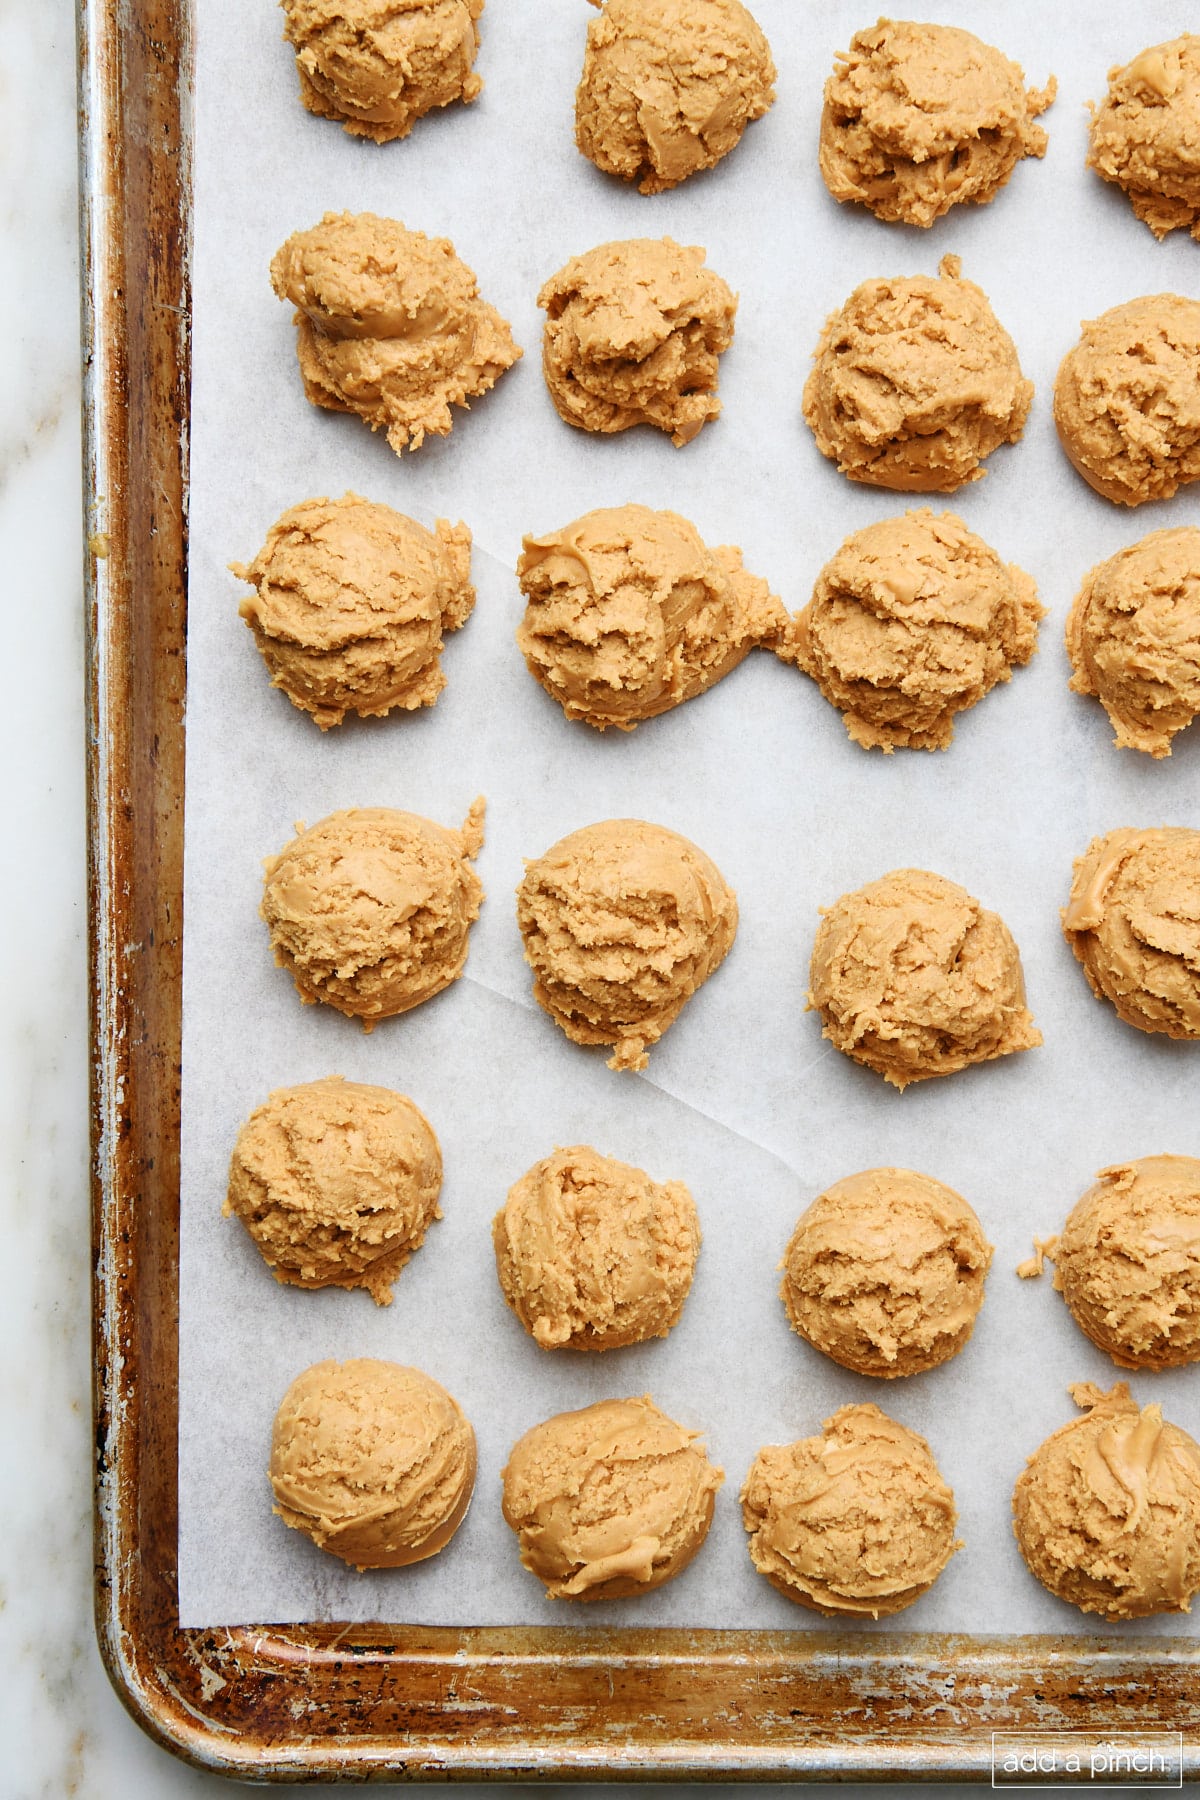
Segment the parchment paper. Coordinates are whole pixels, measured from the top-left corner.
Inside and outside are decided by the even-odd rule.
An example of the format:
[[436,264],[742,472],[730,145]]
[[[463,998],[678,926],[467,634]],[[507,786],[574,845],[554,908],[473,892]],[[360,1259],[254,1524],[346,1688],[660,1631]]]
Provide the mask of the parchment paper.
[[[921,15],[974,27],[1021,62],[1032,84],[1058,73],[1046,161],[1026,161],[992,206],[959,209],[922,234],[835,206],[814,158],[823,77],[870,6],[753,0],[780,67],[776,106],[718,169],[656,199],[604,178],[573,148],[573,97],[590,9],[580,0],[490,0],[483,21],[482,100],[424,120],[407,142],[378,149],[302,112],[278,10],[266,0],[198,0],[180,1384],[180,1606],[183,1625],[376,1617],[420,1623],[620,1622],[825,1628],[754,1574],[736,1496],[758,1446],[811,1433],[838,1404],[871,1399],[927,1436],[958,1501],[963,1548],[930,1594],[891,1625],[973,1632],[1097,1629],[1027,1575],[1009,1529],[1010,1490],[1027,1454],[1073,1411],[1065,1385],[1119,1374],[1078,1332],[1048,1281],[1019,1283],[1013,1269],[1109,1161],[1164,1151],[1200,1155],[1200,1048],[1136,1034],[1093,998],[1058,929],[1073,860],[1093,834],[1123,824],[1200,823],[1200,731],[1183,737],[1169,763],[1115,750],[1100,707],[1068,693],[1062,622],[1085,570],[1152,529],[1197,518],[1195,492],[1131,514],[1087,490],[1058,451],[1049,411],[1053,374],[1084,318],[1144,291],[1197,292],[1198,248],[1179,232],[1160,247],[1115,191],[1085,171],[1085,100],[1102,96],[1107,68],[1195,21],[1183,4],[932,4]],[[993,455],[986,479],[945,501],[1004,555],[1033,572],[1049,610],[1035,662],[960,721],[949,753],[863,753],[810,681],[759,652],[710,694],[625,736],[568,724],[527,673],[512,638],[522,605],[513,570],[522,537],[627,498],[683,511],[712,543],[735,542],[794,611],[847,532],[921,501],[851,485],[821,458],[799,416],[800,392],[822,320],[866,276],[933,270],[946,250],[987,290],[1037,389],[1024,442]],[[226,563],[252,557],[278,513],[301,499],[351,488],[428,522],[462,517],[475,533],[476,614],[444,651],[449,685],[435,709],[321,733],[266,682]],[[377,211],[452,240],[525,348],[525,359],[443,439],[399,460],[356,419],[316,411],[302,397],[289,310],[270,292],[268,261],[288,233],[340,208]],[[732,954],[633,1078],[569,1043],[532,1002],[512,905],[523,862],[578,825],[618,814],[658,820],[700,842],[739,892],[742,925]],[[305,822],[350,805],[394,805],[457,824],[477,792],[488,796],[484,907],[460,984],[370,1035],[326,1007],[301,1007],[260,922],[261,861]],[[803,1000],[818,906],[890,868],[922,864],[963,883],[1014,930],[1046,1047],[898,1093],[830,1048]],[[381,1311],[363,1294],[277,1286],[239,1224],[220,1217],[229,1152],[240,1121],[275,1088],[333,1072],[410,1092],[435,1125],[445,1154],[444,1214]],[[456,1394],[479,1433],[479,1477],[471,1514],[446,1553],[409,1571],[357,1576],[273,1517],[265,1472],[271,1420],[288,1382],[311,1361],[358,1354],[420,1364]],[[709,1542],[683,1577],[648,1597],[569,1612],[524,1571],[500,1512],[500,1470],[517,1435],[549,1414],[613,1394],[644,1393],[699,1430],[727,1475]],[[997,1249],[981,1319],[965,1352],[928,1376],[878,1384],[842,1371],[788,1332],[775,1269],[796,1216],[833,1179],[884,1162],[927,1170],[969,1197]],[[667,1340],[602,1356],[540,1352],[502,1303],[488,1227],[511,1182],[555,1145],[582,1141],[693,1187],[705,1232],[698,1274],[681,1323]],[[698,244],[741,296],[735,343],[720,367],[724,415],[682,452],[648,429],[602,440],[560,423],[540,380],[538,286],[570,256],[608,238],[666,234]],[[1200,1432],[1198,1375],[1188,1370],[1133,1379],[1134,1393]],[[1172,1618],[1136,1630],[1191,1629]]]

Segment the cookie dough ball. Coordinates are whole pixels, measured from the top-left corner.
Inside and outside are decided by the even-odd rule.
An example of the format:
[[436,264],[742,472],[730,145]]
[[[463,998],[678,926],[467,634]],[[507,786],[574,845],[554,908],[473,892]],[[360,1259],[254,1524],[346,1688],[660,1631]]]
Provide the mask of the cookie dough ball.
[[570,261],[540,289],[538,303],[548,314],[543,340],[543,373],[554,407],[565,422],[591,432],[611,434],[647,423],[669,434],[677,448],[691,441],[722,408],[717,396],[718,356],[732,343],[737,299],[723,280],[705,265],[705,250],[663,238],[608,242]]
[[603,730],[610,726],[627,731],[713,686],[758,643],[774,648],[787,633],[787,614],[764,580],[745,571],[737,546],[707,547],[690,521],[673,512],[633,504],[592,511],[559,530],[525,540],[517,571],[527,608],[516,638],[531,673],[571,718]]
[[712,167],[738,144],[746,124],[764,115],[773,103],[776,72],[765,36],[741,0],[604,0],[602,13],[589,25],[582,76],[576,95],[576,144],[600,170],[637,183],[644,194],[658,193],[674,187],[695,172]]
[[666,1336],[679,1319],[692,1282],[701,1237],[696,1209],[688,1188],[681,1182],[658,1183],[642,1170],[580,1146],[559,1149],[533,1166],[512,1188],[492,1227],[498,1278],[507,1303],[541,1347],[600,1351]]
[[1025,1004],[1024,980],[1017,948],[1004,922],[954,882],[920,869],[900,869],[847,894],[823,911],[811,959],[809,1004],[822,1014],[823,1033],[840,1051],[880,1073],[896,1088],[1039,1045],[1043,1041]]
[[1160,240],[1175,228],[1187,229],[1200,242],[1200,35],[1187,34],[1144,50],[1126,66],[1111,69],[1106,100],[1093,110],[1088,165],[1126,192],[1135,213]]
[[803,411],[821,452],[853,481],[903,491],[952,491],[985,475],[981,462],[998,446],[1021,438],[1034,386],[1023,378],[1014,344],[995,317],[984,292],[962,276],[959,257],[944,256],[936,278],[921,275],[863,281],[824,325],[803,395]]
[[820,1195],[799,1219],[785,1253],[780,1293],[794,1331],[838,1363],[859,1373],[888,1378],[920,1373],[952,1358],[968,1341],[984,1296],[984,1284],[992,1253],[974,1211],[957,1192],[928,1176],[885,1166],[846,1177]]
[[315,407],[358,414],[374,431],[382,427],[394,452],[419,448],[427,434],[448,435],[453,423],[450,409],[486,392],[521,355],[505,319],[479,296],[474,273],[457,257],[452,244],[373,214],[327,213],[318,226],[293,234],[276,253],[270,266],[273,291],[296,306],[297,350],[306,396]]
[[1069,1390],[1078,1407],[1089,1409],[1054,1432],[1029,1459],[1013,1494],[1014,1532],[1023,1557],[1032,1574],[1056,1596],[1111,1621],[1189,1610],[1190,1597],[1200,1588],[1200,1446],[1181,1428],[1163,1420],[1158,1404],[1139,1408],[1123,1381],[1106,1394],[1091,1384],[1077,1384]]
[[434,1556],[446,1546],[468,1511],[476,1470],[476,1445],[471,1425],[448,1392],[421,1370],[371,1358],[340,1363],[329,1361],[311,1366],[291,1384],[274,1419],[269,1469],[277,1513],[287,1525],[307,1534],[317,1546],[359,1569],[401,1567]]
[[1093,839],[1084,855],[1076,860],[1069,902],[1062,915],[1063,931],[1097,998],[1110,1000],[1123,1021],[1147,1033],[1163,1033],[1174,1039],[1200,1040],[1200,831],[1179,827],[1145,829],[1122,828]]
[[570,834],[528,865],[518,891],[518,921],[534,980],[534,997],[573,1042],[614,1046],[609,1068],[636,1070],[648,1065],[647,1049],[661,1037],[689,999],[722,962],[734,940],[738,916],[736,898],[713,862],[691,841],[665,828],[636,819],[601,821]]
[[1074,1208],[1054,1249],[1055,1281],[1081,1330],[1122,1368],[1166,1368],[1200,1360],[1200,1160],[1185,1156],[1157,1155],[1105,1168]]
[[710,1463],[695,1433],[672,1421],[645,1396],[601,1401],[579,1411],[561,1413],[528,1431],[514,1446],[503,1474],[503,1514],[518,1538],[522,1564],[544,1583],[549,1597],[600,1601],[648,1592],[678,1575],[700,1548],[708,1532],[723,1472]]
[[1114,744],[1147,752],[1157,758],[1171,755],[1171,739],[1200,713],[1200,531],[1192,526],[1157,531],[1094,567],[1086,577],[1066,623],[1066,645],[1074,670],[1070,685],[1074,691],[1099,698],[1116,732]]
[[390,1090],[333,1077],[274,1091],[241,1127],[232,1153],[224,1214],[240,1218],[278,1282],[305,1288],[365,1288],[379,1305],[391,1304],[393,1283],[439,1212],[442,1165],[439,1143],[427,1119],[408,1098]]
[[475,801],[460,832],[413,814],[384,808],[363,808],[335,813],[297,835],[279,854],[266,860],[261,915],[269,928],[276,964],[290,971],[302,1003],[324,1002],[372,1029],[378,1019],[404,1012],[435,996],[459,977],[467,959],[469,927],[478,915],[484,892],[471,864],[482,845],[483,800]]
[[821,571],[809,604],[795,617],[784,656],[816,681],[825,698],[842,712],[848,735],[863,747],[943,749],[953,740],[954,715],[975,705],[996,683],[1009,681],[1012,668],[1029,662],[1037,647],[1037,623],[1044,614],[1032,578],[1015,565],[1004,565],[996,553],[955,515],[922,510],[877,522],[851,535]]
[[1051,104],[1057,88],[1053,77],[1043,90],[1025,90],[1022,68],[969,32],[952,26],[885,19],[856,33],[825,84],[819,155],[822,177],[836,201],[863,203],[881,220],[927,227],[959,202],[988,203],[1007,182],[1021,158],[1046,154],[1047,133],[1033,121]]
[[406,137],[417,119],[432,110],[456,101],[471,102],[484,86],[472,67],[479,45],[478,21],[485,0],[280,0],[285,12],[285,37],[295,50],[302,103],[313,114],[341,121],[347,133],[382,143]]
[[463,625],[474,607],[476,593],[470,582],[471,534],[465,525],[438,520],[434,533],[387,506],[348,492],[341,500],[314,498],[289,509],[272,525],[265,544],[249,565],[232,564],[233,573],[254,586],[255,594],[242,601],[238,611],[252,631],[274,685],[323,729],[340,724],[348,710],[365,717],[433,705],[446,683],[439,663],[444,634]]
[[788,1444],[764,1446],[755,1458],[740,1498],[754,1566],[786,1597],[827,1616],[880,1616],[898,1612],[927,1593],[959,1545],[954,1536],[957,1517],[952,1492],[942,1478],[926,1441],[870,1404],[844,1406],[823,1424],[822,1434]]
[[1081,339],[1060,364],[1054,391],[1054,418],[1061,444],[1074,467],[1099,494],[1116,503],[1130,506],[1172,497],[1180,486],[1200,479],[1200,301],[1168,293],[1136,298],[1084,323]]

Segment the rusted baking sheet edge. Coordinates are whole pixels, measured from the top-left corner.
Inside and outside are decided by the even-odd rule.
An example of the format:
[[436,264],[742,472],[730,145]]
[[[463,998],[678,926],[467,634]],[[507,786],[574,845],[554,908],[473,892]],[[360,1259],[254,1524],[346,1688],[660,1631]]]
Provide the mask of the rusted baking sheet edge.
[[79,0],[87,559],[96,1457],[96,1607],[101,1652],[120,1697],[149,1734],[197,1765],[259,1780],[333,1778],[959,1778],[988,1773],[992,1729],[1183,1730],[1186,1775],[1200,1774],[1200,1658],[1189,1640],[1124,1641],[575,1630],[422,1630],[398,1626],[180,1631],[175,1620],[176,1512],[178,1157],[188,400],[190,19],[186,0]]

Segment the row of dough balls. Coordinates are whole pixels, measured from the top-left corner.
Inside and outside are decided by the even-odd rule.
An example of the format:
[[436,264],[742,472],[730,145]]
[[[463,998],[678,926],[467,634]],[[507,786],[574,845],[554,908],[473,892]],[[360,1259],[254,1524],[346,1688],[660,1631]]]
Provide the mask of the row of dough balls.
[[[275,1416],[268,1468],[278,1516],[357,1569],[405,1567],[442,1551],[467,1513],[476,1475],[475,1432],[454,1398],[425,1372],[383,1360],[313,1364],[291,1384]],[[786,1597],[829,1617],[877,1617],[899,1612],[929,1590],[957,1549],[955,1502],[925,1439],[868,1402],[840,1408],[815,1436],[759,1450],[739,1496],[753,1564]],[[552,1598],[600,1601],[648,1593],[682,1572],[706,1539],[724,1472],[710,1461],[698,1436],[642,1396],[607,1400],[549,1418],[519,1438],[502,1473],[503,1515],[517,1538],[521,1560]],[[1012,1495],[1014,1532],[1028,1568],[1054,1595],[1112,1621],[1185,1610],[1200,1587],[1200,1445],[1152,1404],[1140,1408],[1123,1382],[1106,1394],[1088,1383],[1069,1390],[1084,1413],[1055,1431],[1029,1459]]]
[[[849,536],[819,574],[809,603],[791,618],[764,579],[747,572],[738,546],[707,546],[690,520],[633,503],[592,511],[556,530],[525,538],[516,572],[527,606],[516,638],[530,672],[570,720],[626,731],[706,691],[759,646],[802,669],[843,716],[850,737],[864,747],[945,749],[953,738],[954,720],[1034,655],[1042,608],[1031,576],[1003,560],[956,515],[922,509],[873,523]],[[352,711],[363,717],[433,705],[446,684],[440,661],[445,634],[462,627],[474,607],[468,527],[438,519],[433,532],[387,506],[348,492],[339,500],[316,496],[286,510],[251,563],[230,565],[255,590],[239,606],[275,685],[325,731]],[[1088,571],[1065,626],[1075,691],[1100,698],[1122,746],[1168,757],[1172,738],[1200,713],[1200,529],[1185,525],[1155,532]]]
[[[434,1128],[410,1099],[388,1089],[331,1077],[276,1091],[242,1124],[232,1153],[224,1213],[239,1218],[277,1281],[302,1288],[364,1288],[380,1306],[391,1304],[393,1283],[440,1213],[442,1159]],[[960,1194],[926,1174],[886,1166],[845,1177],[816,1198],[798,1221],[783,1255],[781,1297],[794,1330],[817,1349],[858,1374],[890,1378],[925,1372],[955,1357],[972,1335],[993,1253],[974,1211]],[[697,1209],[688,1187],[576,1144],[539,1160],[513,1185],[491,1226],[497,1277],[507,1303],[539,1348],[602,1352],[667,1336],[683,1313],[702,1240]],[[1017,1272],[1037,1276],[1048,1254],[1056,1263],[1055,1283],[1084,1332],[1123,1368],[1164,1368],[1200,1360],[1200,1159],[1162,1154],[1108,1167],[1073,1209],[1060,1236],[1037,1241],[1037,1254]]]
[[[1012,342],[979,286],[963,277],[958,257],[944,256],[938,274],[868,279],[826,320],[803,395],[803,412],[822,453],[853,481],[900,491],[949,492],[983,477],[986,456],[1022,435],[1033,395]],[[522,354],[505,319],[479,295],[476,278],[450,244],[376,214],[327,213],[317,226],[294,233],[272,258],[271,285],[296,308],[297,350],[306,396],[317,407],[354,413],[385,434],[397,454],[453,427],[451,408],[487,391]],[[696,248],[664,237],[611,241],[573,258],[541,288],[537,302],[547,312],[541,364],[550,396],[563,421],[591,433],[612,434],[646,423],[685,446],[719,413],[718,359],[733,341],[737,297]],[[1055,387],[1053,415],[1071,462],[1097,492],[1126,506],[1169,497],[1200,476],[1196,397],[1200,376],[1200,301],[1167,292],[1133,299],[1084,324],[1081,340],[1062,360]]]
[[[1044,155],[1048,138],[1035,119],[1053,103],[1057,83],[1026,91],[1020,66],[968,31],[948,25],[882,19],[855,34],[825,84],[819,148],[819,169],[834,199],[866,205],[880,220],[927,226],[957,203],[987,203],[1006,184],[1020,159]],[[655,195],[718,163],[774,102],[775,67],[766,36],[741,0],[592,0],[602,10],[589,26],[575,109],[576,146],[600,169]],[[383,143],[406,137],[416,120],[438,107],[475,100],[484,85],[474,70],[484,0],[414,0],[399,9],[373,0],[282,0],[305,108],[341,123],[349,134]],[[1135,212],[1159,238],[1174,228],[1200,228],[1200,38],[1184,34],[1110,70],[1107,98],[1092,114],[1088,165],[1127,192]]]
[[[528,863],[517,893],[517,915],[536,1000],[573,1043],[613,1047],[609,1067],[634,1071],[731,949],[739,922],[736,896],[710,857],[679,833],[637,819],[616,819],[583,826]],[[368,1029],[437,995],[461,975],[484,893],[472,863],[482,844],[483,801],[477,800],[459,831],[410,813],[378,807],[329,814],[266,860],[262,907],[276,963],[291,974],[302,1003],[324,1002]],[[810,963],[808,1005],[821,1013],[824,1034],[842,1053],[875,1070],[898,1089],[1042,1043],[1028,1010],[1018,948],[1003,921],[958,885],[931,871],[894,870],[823,908]],[[1144,1032],[1200,1041],[1200,831],[1185,827],[1123,828],[1094,839],[1076,863],[1062,928],[1097,997],[1109,1000],[1125,1022]]]

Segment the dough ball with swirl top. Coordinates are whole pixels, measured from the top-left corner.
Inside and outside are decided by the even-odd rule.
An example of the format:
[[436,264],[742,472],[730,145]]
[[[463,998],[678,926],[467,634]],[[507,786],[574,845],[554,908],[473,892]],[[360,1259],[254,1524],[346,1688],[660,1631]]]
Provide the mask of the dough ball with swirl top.
[[326,213],[318,225],[291,235],[271,260],[271,282],[277,296],[294,304],[298,357],[306,396],[315,407],[358,414],[373,430],[383,429],[395,453],[419,449],[427,434],[448,435],[454,422],[450,409],[486,392],[522,354],[499,312],[480,297],[474,274],[459,258],[449,240],[406,229],[400,222],[370,213]]
[[478,22],[485,0],[280,0],[285,13],[285,37],[295,50],[302,102],[310,113],[339,121],[349,135],[369,138],[380,144],[406,137],[420,116],[456,101],[471,102],[484,86],[472,67],[479,45]]
[[612,1045],[611,1068],[636,1070],[647,1066],[647,1050],[663,1035],[689,999],[722,962],[732,944],[737,926],[737,900],[714,863],[693,842],[663,827],[636,819],[603,820],[571,833],[528,864],[518,891],[518,920],[538,1002],[574,1043]]
[[1056,1596],[1111,1621],[1189,1610],[1190,1599],[1200,1588],[1200,1446],[1181,1428],[1164,1420],[1159,1405],[1138,1406],[1123,1381],[1106,1394],[1091,1384],[1076,1384],[1069,1392],[1084,1412],[1058,1429],[1033,1453],[1016,1484],[1013,1497],[1014,1530],[1021,1553],[1032,1574]]
[[582,75],[576,95],[576,141],[580,150],[603,171],[637,183],[644,194],[665,192],[700,170],[711,168],[737,145],[747,124],[765,114],[774,100],[775,69],[766,37],[741,0],[603,0],[601,15],[589,24]]
[[759,1451],[742,1490],[743,1518],[755,1567],[786,1597],[827,1616],[878,1617],[898,1612],[927,1593],[957,1548],[954,1496],[941,1476],[927,1442],[870,1403],[842,1407],[824,1423],[821,1434],[784,1445],[768,1445]]
[[532,1428],[515,1444],[503,1473],[503,1513],[518,1539],[522,1563],[543,1582],[550,1597],[590,1601],[633,1596],[657,1588],[681,1572],[705,1541],[724,1474],[710,1462],[696,1436],[643,1396],[601,1401],[578,1411],[561,1413]]
[[533,1166],[511,1189],[492,1226],[498,1278],[508,1304],[540,1347],[601,1351],[665,1336],[678,1321],[691,1285],[701,1239],[695,1204],[683,1182],[657,1182],[641,1169],[600,1154],[586,1145],[559,1149]]
[[707,690],[738,665],[756,644],[778,649],[787,631],[787,615],[766,581],[745,571],[738,547],[708,548],[690,522],[676,513],[629,504],[592,511],[559,530],[524,539],[517,572],[528,604],[516,637],[531,673],[571,718],[603,730],[612,725],[625,731]]
[[460,976],[467,958],[469,929],[480,910],[483,891],[472,864],[482,845],[484,802],[475,801],[461,830],[452,830],[420,816],[385,808],[361,808],[335,813],[300,833],[276,856],[266,859],[261,915],[268,926],[276,963],[289,971],[303,1003],[324,1002],[371,1029],[378,1019],[404,1012],[435,996]]
[[1110,1000],[1122,1020],[1140,1030],[1182,1040],[1200,1040],[1200,831],[1184,827],[1120,828],[1093,839],[1084,855],[1076,860],[1068,905],[1061,914],[1063,931],[1097,998]]
[[803,395],[803,412],[821,452],[853,481],[903,491],[951,491],[983,477],[983,461],[999,446],[1021,438],[1034,388],[1022,375],[1015,344],[996,318],[983,290],[962,276],[959,257],[943,256],[937,276],[879,278],[862,282],[824,325]]

